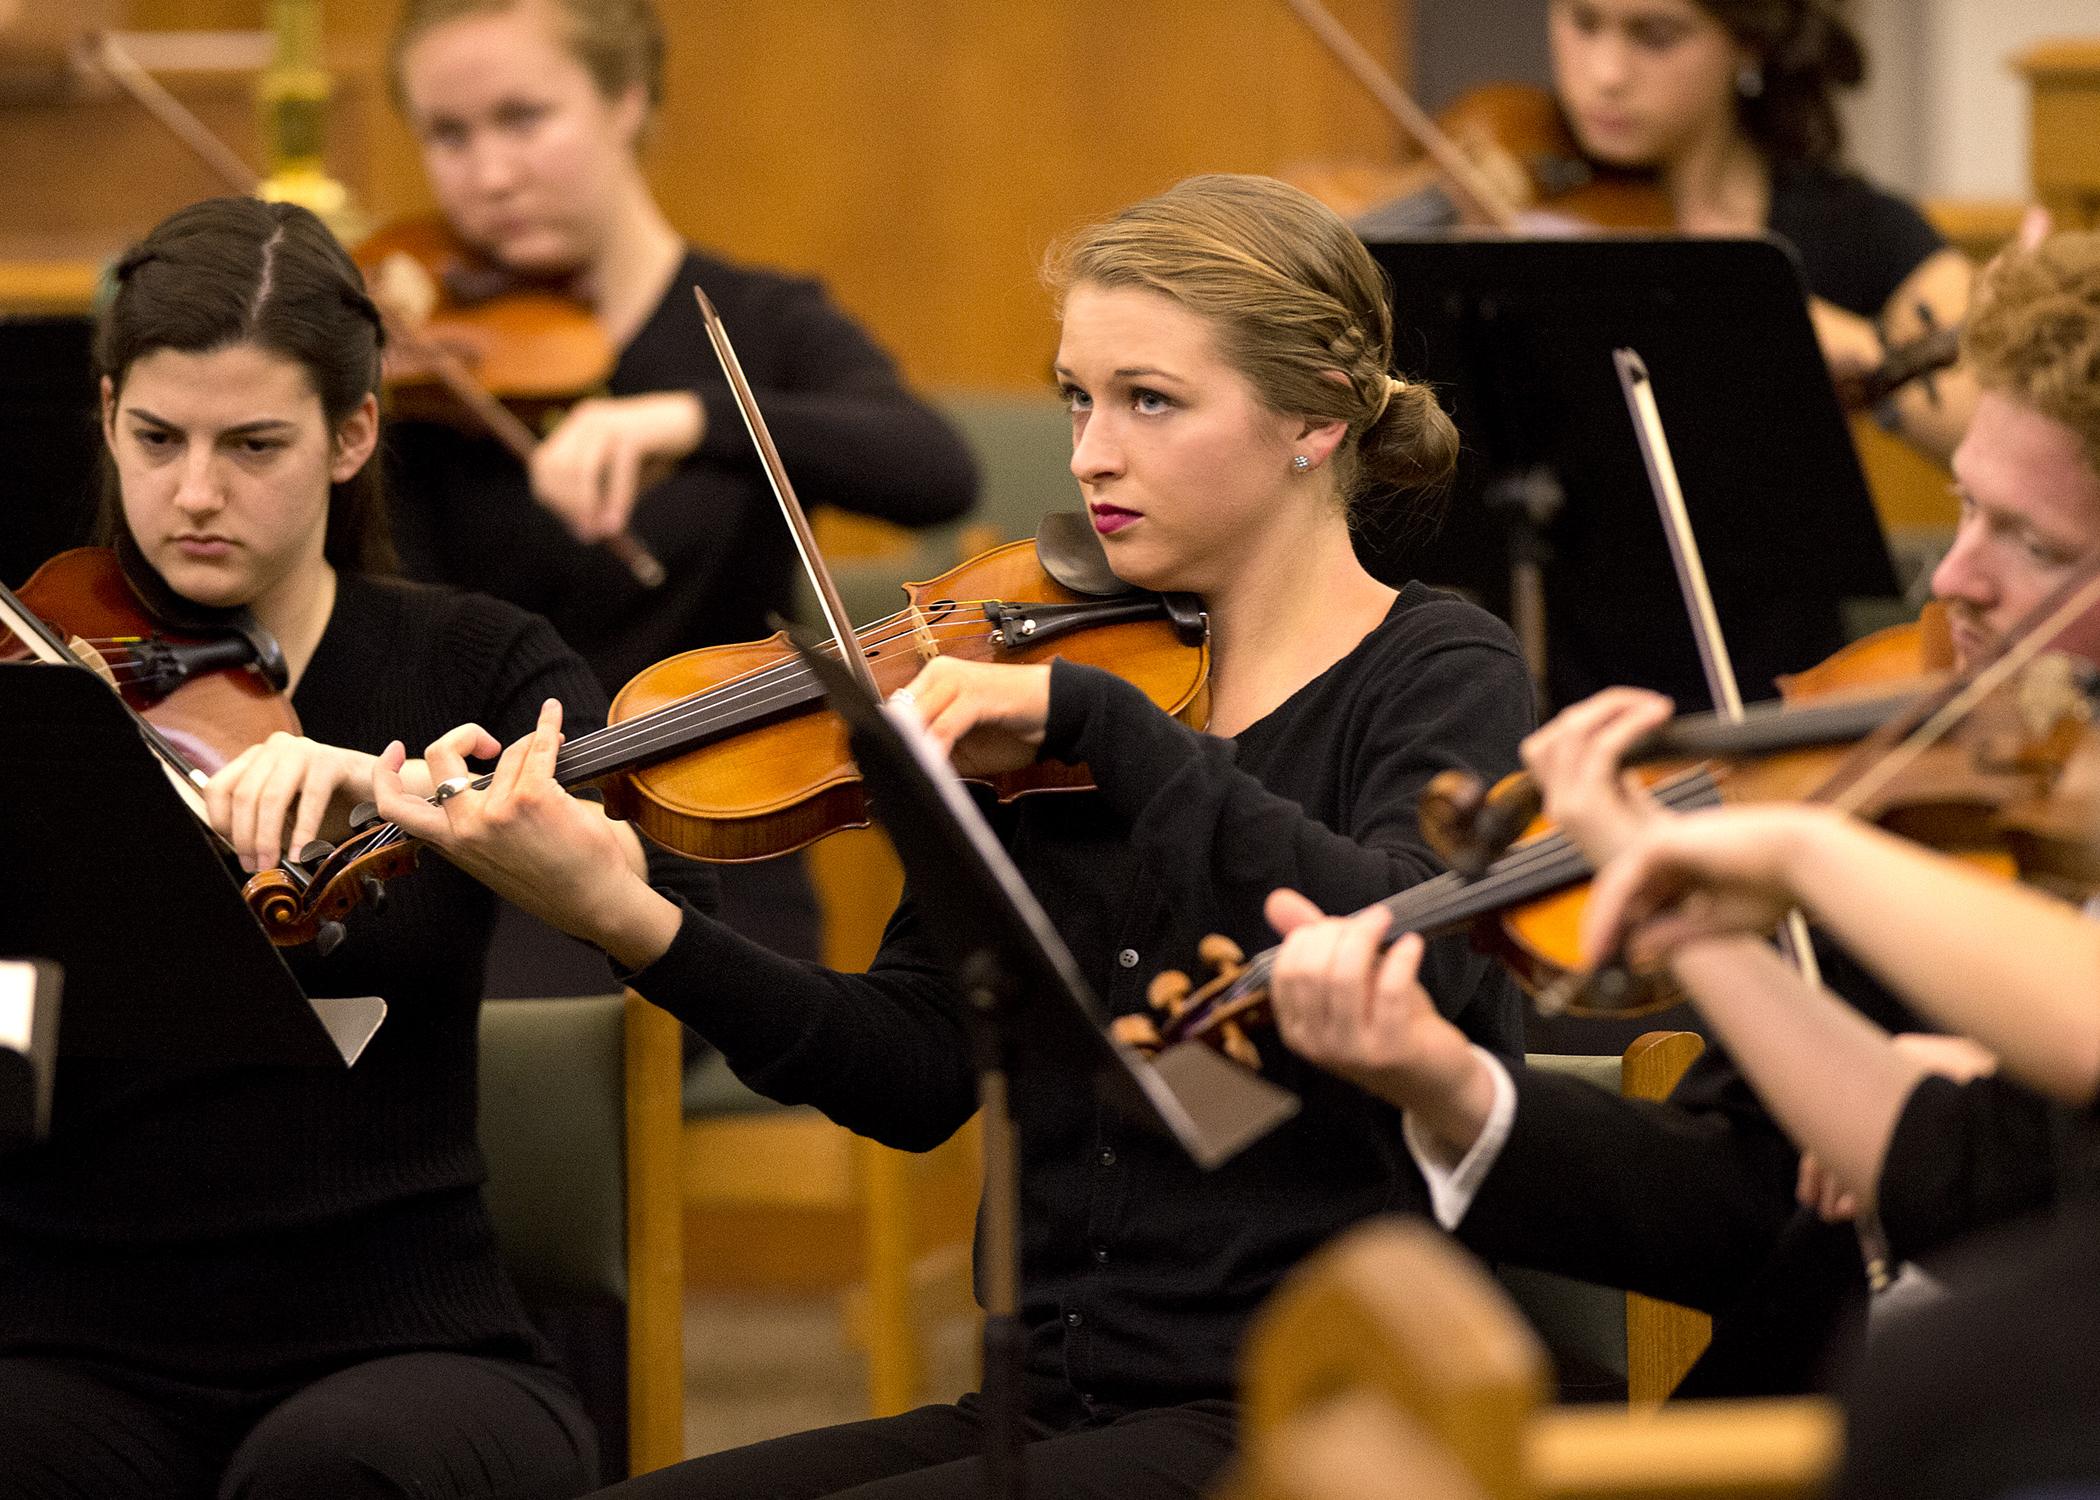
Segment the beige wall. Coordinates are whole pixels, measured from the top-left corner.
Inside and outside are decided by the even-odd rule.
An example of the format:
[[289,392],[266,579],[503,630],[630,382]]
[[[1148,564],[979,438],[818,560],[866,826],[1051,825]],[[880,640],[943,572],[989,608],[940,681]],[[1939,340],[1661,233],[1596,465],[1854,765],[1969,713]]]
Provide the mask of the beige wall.
[[[1033,267],[1056,233],[1197,171],[1284,169],[1299,160],[1392,151],[1392,130],[1275,0],[660,0],[671,35],[668,101],[648,157],[652,178],[678,227],[703,243],[740,257],[816,273],[903,358],[912,377],[927,385],[1028,389],[1045,381],[1055,338]],[[409,142],[392,119],[380,118],[369,142],[373,206],[385,215],[425,202]],[[138,26],[255,26],[261,0],[133,0]],[[327,18],[337,48],[374,59],[399,0],[337,1]],[[1404,0],[1330,0],[1377,56],[1404,56]]]
[[2052,37],[2100,36],[2100,0],[1851,0],[1850,8],[1873,60],[1874,73],[1850,112],[1856,161],[1871,175],[1918,197],[2020,198],[2029,191],[2027,86],[2007,65],[2006,58],[2037,41]]

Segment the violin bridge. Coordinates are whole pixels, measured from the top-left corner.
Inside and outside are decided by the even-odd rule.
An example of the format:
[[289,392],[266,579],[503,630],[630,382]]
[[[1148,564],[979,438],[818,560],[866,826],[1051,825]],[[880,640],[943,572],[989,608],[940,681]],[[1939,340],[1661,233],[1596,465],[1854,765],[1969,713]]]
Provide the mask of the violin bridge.
[[66,644],[83,665],[87,667],[114,691],[121,691],[114,669],[100,651],[85,639],[77,635],[68,637]]
[[913,605],[910,610],[913,649],[923,666],[941,654],[939,645],[933,633],[925,612],[918,605]]

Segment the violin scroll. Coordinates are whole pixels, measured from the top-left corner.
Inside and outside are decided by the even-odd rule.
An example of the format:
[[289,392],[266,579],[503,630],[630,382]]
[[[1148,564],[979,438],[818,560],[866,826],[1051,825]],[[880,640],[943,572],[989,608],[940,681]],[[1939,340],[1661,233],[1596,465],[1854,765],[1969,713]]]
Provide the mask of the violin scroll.
[[420,846],[389,823],[368,821],[340,845],[310,844],[300,850],[298,861],[256,874],[244,884],[243,898],[276,947],[294,947],[314,942],[324,955],[340,942],[344,933],[343,918],[361,904],[378,911],[385,904],[385,883],[416,867]]
[[1511,773],[1489,788],[1477,774],[1454,768],[1436,774],[1424,790],[1419,808],[1420,827],[1432,850],[1448,868],[1467,878],[1476,878],[1502,857],[1543,813],[1543,799],[1537,784],[1527,773]]
[[1207,1039],[1240,1064],[1259,1071],[1262,1058],[1245,1030],[1266,1003],[1265,987],[1235,997],[1228,994],[1247,972],[1244,951],[1229,938],[1212,933],[1199,942],[1198,957],[1213,976],[1198,990],[1181,970],[1165,970],[1153,978],[1146,997],[1156,1015],[1134,1014],[1114,1018],[1109,1029],[1113,1039],[1151,1055],[1182,1041]]

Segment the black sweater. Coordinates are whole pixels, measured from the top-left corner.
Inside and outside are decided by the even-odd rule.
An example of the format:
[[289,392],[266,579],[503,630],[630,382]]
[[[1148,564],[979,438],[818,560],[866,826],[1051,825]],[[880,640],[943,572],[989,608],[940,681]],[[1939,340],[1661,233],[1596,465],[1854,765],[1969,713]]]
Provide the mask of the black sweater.
[[[439,858],[391,884],[385,909],[354,914],[348,940],[327,959],[303,949],[288,957],[311,995],[383,995],[390,1013],[354,1069],[180,1069],[69,1058],[59,1071],[52,1138],[0,1163],[0,1349],[85,1354],[178,1374],[228,1378],[300,1371],[406,1349],[473,1347],[527,1354],[535,1343],[499,1263],[479,1186],[486,1173],[476,1137],[476,1018],[494,897]],[[374,753],[398,736],[415,752],[446,729],[473,719],[507,742],[530,729],[544,697],[561,697],[573,726],[601,724],[605,700],[590,673],[544,622],[487,598],[344,575],[331,619],[293,701],[309,737]],[[709,879],[664,855],[657,874],[707,903]],[[209,954],[170,954],[170,963],[209,964]]]
[[[1147,980],[1163,968],[1195,969],[1198,939],[1222,931],[1251,952],[1274,942],[1259,909],[1272,887],[1293,885],[1329,910],[1352,910],[1437,872],[1415,822],[1418,793],[1435,772],[1461,765],[1495,776],[1511,768],[1529,722],[1530,689],[1507,630],[1482,611],[1410,584],[1385,620],[1342,660],[1232,742],[1191,732],[1155,710],[1134,687],[1094,669],[1056,663],[1044,754],[1091,765],[1099,791],[1024,799],[1003,818],[1008,848],[1110,1013],[1142,1011]],[[1264,1048],[1268,1074],[1303,1097],[1299,1116],[1210,1175],[1069,1076],[1018,1066],[1012,1093],[1021,1139],[1022,1293],[1032,1411],[1063,1427],[1133,1408],[1229,1395],[1243,1323],[1288,1267],[1341,1227],[1375,1212],[1423,1207],[1427,1194],[1402,1142],[1398,1112],[1286,1053],[1271,1033]],[[708,1036],[752,1087],[783,1101],[813,1103],[844,1126],[896,1146],[922,1150],[948,1137],[977,1107],[958,1001],[907,897],[866,975],[840,974],[775,959],[707,919],[689,914],[670,952],[630,982]],[[1424,979],[1441,1008],[1481,1042],[1509,1053],[1519,1046],[1518,998],[1506,976],[1459,939],[1433,945]]]
[[410,572],[485,592],[546,616],[591,665],[610,694],[651,663],[692,647],[763,638],[767,612],[790,610],[796,567],[791,540],[706,335],[691,289],[700,283],[722,315],[798,494],[806,506],[832,505],[916,526],[952,520],[970,508],[977,482],[971,457],[949,425],[903,386],[890,358],[812,282],[733,264],[690,252],[649,320],[622,353],[608,383],[612,396],[692,390],[707,415],[702,445],[676,472],[641,496],[630,526],[669,571],[662,587],[646,591],[604,547],[580,545],[531,495],[521,465],[494,442],[423,424],[401,422],[391,427],[389,476],[398,541]]

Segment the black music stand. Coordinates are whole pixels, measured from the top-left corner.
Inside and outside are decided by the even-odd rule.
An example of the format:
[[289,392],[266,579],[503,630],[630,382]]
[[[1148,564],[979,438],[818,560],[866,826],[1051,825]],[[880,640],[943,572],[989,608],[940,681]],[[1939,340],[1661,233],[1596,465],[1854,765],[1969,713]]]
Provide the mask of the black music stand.
[[48,1133],[55,1068],[57,1022],[62,975],[57,965],[47,961],[0,958],[0,1156],[41,1139]]
[[907,874],[912,899],[968,1002],[984,1125],[985,1183],[981,1246],[986,1323],[984,1353],[988,1494],[1007,1498],[1023,1495],[1021,1376],[1026,1337],[1017,1317],[1019,1272],[1017,1150],[1008,1104],[1008,1077],[1021,1072],[1052,1072],[1073,1088],[1090,1079],[1132,1116],[1172,1135],[1201,1167],[1217,1166],[1297,1112],[1297,1098],[1198,1042],[1182,1043],[1153,1062],[1107,1035],[1107,1018],[1056,931],[940,750],[908,711],[885,708],[840,664],[830,646],[810,631],[794,631],[795,646],[846,723],[871,812],[888,831]]
[[48,959],[63,969],[65,1000],[58,1055],[154,1061],[181,1066],[262,1065],[343,1067],[354,1061],[386,1013],[375,997],[308,999],[241,899],[240,890],[215,844],[177,796],[115,694],[85,670],[49,664],[0,663],[0,818],[0,954]]
[[1465,440],[1458,478],[1441,534],[1432,540],[1359,538],[1372,571],[1461,587],[1508,616],[1511,556],[1542,558],[1549,699],[1561,704],[1613,683],[1643,684],[1671,694],[1685,711],[1711,706],[1612,362],[1615,347],[1637,345],[1669,399],[1671,430],[1686,499],[1747,700],[1772,696],[1774,675],[1804,669],[1843,644],[1842,601],[1897,593],[1885,542],[1806,312],[1807,296],[1791,252],[1777,240],[1615,237],[1573,239],[1420,238],[1379,241],[1369,246],[1394,283],[1396,366],[1435,385]]

